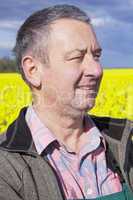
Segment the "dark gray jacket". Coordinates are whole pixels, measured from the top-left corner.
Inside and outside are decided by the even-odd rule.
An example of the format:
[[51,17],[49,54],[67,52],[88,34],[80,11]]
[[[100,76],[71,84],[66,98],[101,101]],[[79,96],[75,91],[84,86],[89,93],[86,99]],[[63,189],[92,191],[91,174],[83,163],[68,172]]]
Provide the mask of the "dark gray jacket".
[[[25,120],[26,107],[21,112],[17,120],[10,125],[7,131],[6,136],[6,140],[0,144],[0,200],[61,200],[65,199],[61,184],[53,168],[49,164],[46,157],[47,149],[40,157],[37,153],[30,132]],[[107,161],[110,168],[114,171],[118,172],[121,178],[121,182],[123,182],[123,176],[128,183],[133,185],[132,170],[132,163],[130,159],[133,161],[133,154],[130,155],[130,148],[133,148],[131,141],[132,129],[133,125],[130,121],[126,120],[113,120],[109,118],[101,118],[92,116],[92,118],[95,122],[99,129],[105,133],[108,142],[110,147],[115,155],[116,159],[120,162],[121,172],[117,163],[108,147],[107,150]],[[125,158],[125,151],[127,156]]]

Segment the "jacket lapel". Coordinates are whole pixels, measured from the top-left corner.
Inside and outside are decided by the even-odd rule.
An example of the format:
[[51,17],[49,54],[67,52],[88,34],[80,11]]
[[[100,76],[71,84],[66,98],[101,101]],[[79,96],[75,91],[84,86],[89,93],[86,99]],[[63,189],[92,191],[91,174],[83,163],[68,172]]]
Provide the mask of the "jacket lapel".
[[6,135],[6,140],[0,144],[0,148],[2,148],[4,150],[15,152],[23,152],[35,155],[36,153],[35,147],[33,142],[29,127],[28,126],[25,120],[25,116],[27,108],[26,107],[21,110],[18,118],[11,124],[7,130]]

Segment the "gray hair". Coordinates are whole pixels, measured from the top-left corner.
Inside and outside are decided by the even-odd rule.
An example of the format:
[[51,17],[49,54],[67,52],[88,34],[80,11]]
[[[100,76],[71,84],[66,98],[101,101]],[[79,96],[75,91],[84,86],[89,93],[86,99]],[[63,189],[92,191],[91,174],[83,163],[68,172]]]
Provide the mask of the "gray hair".
[[[21,66],[21,61],[23,57],[27,52],[31,54],[34,57],[36,57],[45,63],[48,59],[47,51],[48,41],[48,36],[50,33],[50,25],[53,21],[64,18],[79,20],[89,24],[90,20],[86,13],[77,7],[76,6],[63,4],[64,5],[57,5],[46,8],[45,8],[34,13],[26,19],[26,20],[22,25],[18,31],[16,41],[15,48],[14,46],[13,52],[15,53],[16,61],[21,73],[24,80],[26,81],[25,76],[23,70]],[[43,46],[42,43],[42,38],[43,40]]]

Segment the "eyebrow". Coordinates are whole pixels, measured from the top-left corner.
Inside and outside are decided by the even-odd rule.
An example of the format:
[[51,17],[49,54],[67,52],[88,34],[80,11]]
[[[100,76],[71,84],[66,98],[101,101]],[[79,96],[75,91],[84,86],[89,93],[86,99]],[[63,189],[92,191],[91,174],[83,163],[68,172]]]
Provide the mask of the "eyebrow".
[[[72,53],[78,52],[82,54],[86,54],[87,52],[87,48],[81,49],[77,48],[75,49],[70,51],[66,53],[65,58],[69,57]],[[100,55],[102,51],[102,48],[97,48],[93,50],[91,50],[93,54],[99,53]]]
[[102,48],[97,48],[93,50],[92,49],[92,53],[96,54],[97,53],[101,54],[102,52]]
[[[71,51],[67,52],[67,55],[69,55],[77,51],[81,53],[86,53],[87,52],[87,48],[83,49],[77,49],[79,48],[75,49]],[[101,53],[102,52],[102,48],[98,47],[100,48],[97,48],[91,51],[94,53]]]

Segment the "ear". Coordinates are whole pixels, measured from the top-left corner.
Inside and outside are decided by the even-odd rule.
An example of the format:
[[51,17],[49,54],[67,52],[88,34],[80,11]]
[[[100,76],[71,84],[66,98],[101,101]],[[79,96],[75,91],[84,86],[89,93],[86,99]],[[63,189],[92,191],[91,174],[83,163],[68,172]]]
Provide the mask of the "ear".
[[35,87],[39,87],[41,84],[41,77],[40,72],[39,63],[37,63],[35,59],[31,56],[25,56],[24,58],[23,56],[22,62],[21,64],[26,78],[29,83]]

